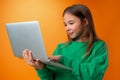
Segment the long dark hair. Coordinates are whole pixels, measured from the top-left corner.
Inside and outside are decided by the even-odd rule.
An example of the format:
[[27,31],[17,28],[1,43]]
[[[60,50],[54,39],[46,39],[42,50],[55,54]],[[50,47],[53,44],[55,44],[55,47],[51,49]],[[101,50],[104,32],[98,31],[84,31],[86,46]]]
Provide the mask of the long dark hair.
[[[88,22],[88,24],[85,28],[85,30],[83,34],[81,35],[86,35],[88,39],[88,43],[85,55],[89,55],[89,51],[90,51],[92,44],[93,46],[94,41],[98,40],[98,38],[95,31],[94,26],[94,25],[91,13],[89,9],[89,8],[84,5],[80,4],[75,4],[77,5],[73,5],[71,6],[66,8],[63,13],[63,17],[65,14],[65,13],[69,13],[77,17],[82,21],[86,18]],[[69,41],[68,42],[72,41],[71,40],[69,36],[68,37]]]

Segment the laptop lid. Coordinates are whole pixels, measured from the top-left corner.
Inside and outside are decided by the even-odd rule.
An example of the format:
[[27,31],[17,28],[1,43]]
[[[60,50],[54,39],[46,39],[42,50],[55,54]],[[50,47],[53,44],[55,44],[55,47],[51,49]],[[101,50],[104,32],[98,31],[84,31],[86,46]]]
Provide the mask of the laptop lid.
[[11,45],[13,51],[15,56],[22,58],[23,57],[22,55],[22,51],[25,49],[31,50],[33,54],[33,57],[36,59],[40,59],[41,62],[45,62],[49,59],[47,57],[45,48],[43,40],[41,30],[40,32],[40,27],[38,26],[40,26],[38,21],[29,21],[27,22],[22,22],[8,23],[7,22],[6,27],[8,35]]

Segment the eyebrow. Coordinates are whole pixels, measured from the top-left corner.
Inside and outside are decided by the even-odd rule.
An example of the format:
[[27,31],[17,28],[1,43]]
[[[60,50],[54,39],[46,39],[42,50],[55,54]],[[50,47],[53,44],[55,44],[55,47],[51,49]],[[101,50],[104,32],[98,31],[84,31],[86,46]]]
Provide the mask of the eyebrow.
[[73,20],[69,20],[68,22],[75,21]]
[[[74,22],[74,20],[69,20],[68,23],[70,22]],[[65,22],[64,23],[65,25]]]

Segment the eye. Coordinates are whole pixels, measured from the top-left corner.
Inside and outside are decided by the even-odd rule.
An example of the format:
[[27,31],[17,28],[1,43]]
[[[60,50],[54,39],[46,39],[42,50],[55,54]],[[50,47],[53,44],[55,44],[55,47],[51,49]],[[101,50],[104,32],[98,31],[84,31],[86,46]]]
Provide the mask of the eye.
[[75,22],[76,21],[70,20],[68,23],[69,25],[73,25]]
[[66,26],[68,25],[64,23],[65,28]]
[[72,22],[68,24],[72,25],[75,23]]
[[67,24],[72,25],[76,22],[70,22]]

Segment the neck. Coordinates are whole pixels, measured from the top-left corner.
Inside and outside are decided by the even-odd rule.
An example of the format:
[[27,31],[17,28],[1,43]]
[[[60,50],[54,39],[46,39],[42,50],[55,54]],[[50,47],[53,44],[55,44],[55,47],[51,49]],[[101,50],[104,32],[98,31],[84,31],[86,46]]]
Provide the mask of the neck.
[[85,39],[78,39],[80,40],[75,40],[79,42],[85,42],[89,40]]
[[75,39],[73,40],[80,42],[84,42],[88,41],[88,38],[86,37],[80,37],[82,38]]

